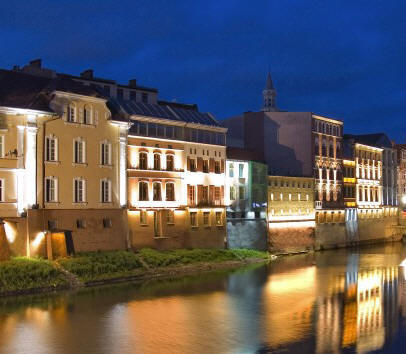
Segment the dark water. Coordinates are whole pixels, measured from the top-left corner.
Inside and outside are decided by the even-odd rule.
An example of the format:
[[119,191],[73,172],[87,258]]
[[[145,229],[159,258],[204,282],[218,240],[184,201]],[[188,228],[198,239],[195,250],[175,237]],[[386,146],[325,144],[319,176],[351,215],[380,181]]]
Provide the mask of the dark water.
[[256,266],[232,272],[225,272],[137,285],[125,285],[96,289],[88,289],[79,293],[66,293],[45,297],[30,297],[0,300],[0,353],[50,353],[54,354],[73,353],[277,353],[406,352],[406,294],[404,270],[399,265],[406,257],[406,248],[399,244],[362,249],[330,251],[313,255],[301,255],[278,260],[267,266]]

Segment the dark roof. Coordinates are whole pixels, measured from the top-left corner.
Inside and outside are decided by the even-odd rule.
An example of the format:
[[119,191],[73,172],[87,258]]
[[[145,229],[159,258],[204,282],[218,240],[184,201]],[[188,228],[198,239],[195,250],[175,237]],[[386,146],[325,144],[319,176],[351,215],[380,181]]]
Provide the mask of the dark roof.
[[228,146],[226,149],[226,153],[227,159],[236,160],[251,161],[260,162],[266,164],[261,157],[261,155],[258,151],[243,148],[231,147]]
[[372,134],[364,134],[360,135],[344,134],[344,139],[354,139],[355,142],[366,145],[382,148],[392,148],[393,146],[392,142],[391,141],[385,133],[376,133]]
[[129,116],[136,115],[159,118],[190,123],[194,123],[212,126],[220,126],[219,122],[208,113],[204,113],[189,109],[174,107],[170,107],[169,105],[157,104],[149,104],[140,102],[136,102],[132,100],[123,100],[111,97],[108,104],[114,116],[122,111]]
[[54,91],[60,91],[77,94],[95,97],[102,97],[100,92],[89,86],[84,85],[68,78],[56,77],[42,77],[16,71],[0,70],[0,105],[15,108],[29,109],[48,112],[53,112],[48,105],[51,99],[50,94]]
[[135,90],[140,90],[152,92],[157,92],[159,91],[155,88],[146,87],[137,85],[136,86],[132,86],[123,84],[119,84],[114,80],[102,78],[94,77],[85,77],[67,74],[62,73],[58,73],[58,76],[74,79],[72,80],[81,80],[91,82],[96,82],[102,84],[117,85],[117,86]]
[[174,102],[166,101],[162,100],[158,100],[158,105],[170,106],[171,107],[187,109],[191,110],[198,111],[198,107],[197,104],[190,104]]
[[275,87],[273,87],[273,82],[271,76],[272,75],[268,72],[266,83],[266,85],[265,89],[270,90],[271,90]]

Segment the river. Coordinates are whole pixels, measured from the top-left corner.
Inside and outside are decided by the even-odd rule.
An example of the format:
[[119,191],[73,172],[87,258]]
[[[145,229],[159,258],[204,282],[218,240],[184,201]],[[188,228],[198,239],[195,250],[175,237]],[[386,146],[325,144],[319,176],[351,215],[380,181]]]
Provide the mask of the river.
[[138,284],[128,284],[41,296],[0,299],[0,353],[61,354],[82,353],[275,353],[406,352],[406,300],[405,273],[401,264],[406,257],[406,247],[399,243],[356,250],[345,249],[281,258],[267,265],[256,265],[234,271],[212,273],[189,277]]

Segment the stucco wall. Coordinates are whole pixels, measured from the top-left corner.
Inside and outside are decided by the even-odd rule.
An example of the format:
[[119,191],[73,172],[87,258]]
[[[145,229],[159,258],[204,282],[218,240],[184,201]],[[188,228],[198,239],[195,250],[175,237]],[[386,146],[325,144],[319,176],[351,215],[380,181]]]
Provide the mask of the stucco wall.
[[241,248],[245,248],[261,250],[267,250],[267,239],[266,220],[262,219],[232,219],[227,221],[227,242],[228,248],[232,249]]

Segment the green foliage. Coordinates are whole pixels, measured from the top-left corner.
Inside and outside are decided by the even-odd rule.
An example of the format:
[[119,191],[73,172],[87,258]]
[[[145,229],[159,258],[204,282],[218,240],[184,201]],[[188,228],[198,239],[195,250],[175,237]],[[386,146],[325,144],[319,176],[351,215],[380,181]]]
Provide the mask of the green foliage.
[[83,280],[88,280],[100,278],[111,278],[114,274],[129,272],[141,268],[142,264],[137,255],[131,252],[123,251],[107,251],[103,252],[97,252],[81,253],[75,256],[66,258],[62,258],[57,261],[63,268],[79,277]]
[[213,249],[196,249],[188,250],[184,249],[168,251],[158,251],[148,248],[140,250],[139,254],[148,265],[152,267],[158,267],[189,264],[201,262],[218,262],[234,260],[239,260],[249,258],[267,258],[267,253],[253,250],[235,250]]
[[45,288],[49,287],[56,288],[67,286],[68,283],[65,276],[62,271],[54,267],[53,263],[39,258],[33,258],[17,257],[8,261],[0,262],[0,293],[15,291],[21,291],[33,289]]

